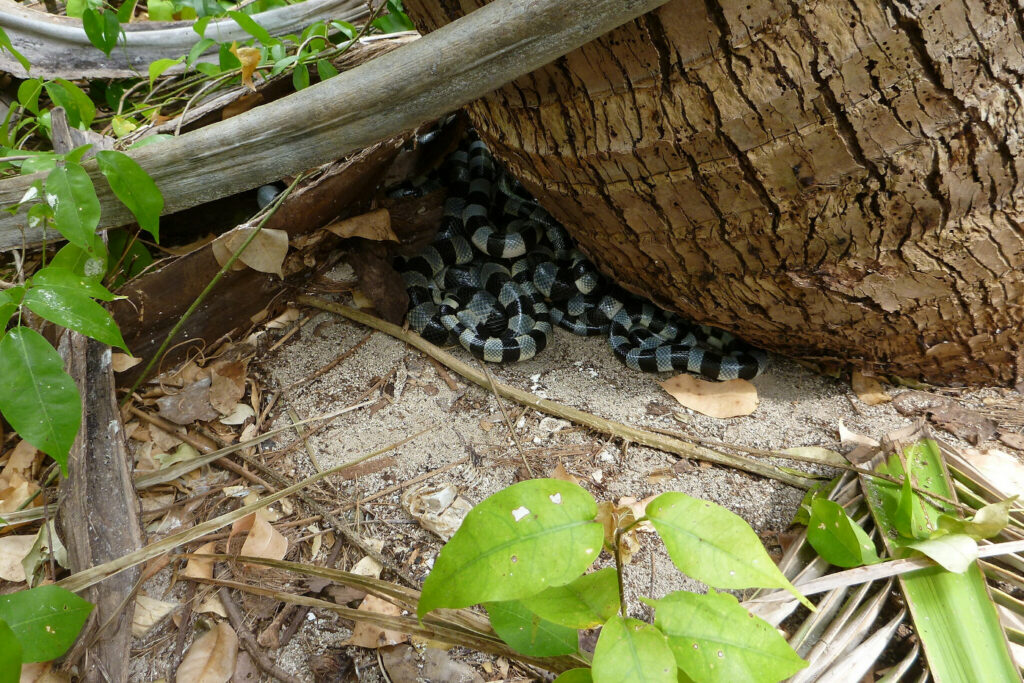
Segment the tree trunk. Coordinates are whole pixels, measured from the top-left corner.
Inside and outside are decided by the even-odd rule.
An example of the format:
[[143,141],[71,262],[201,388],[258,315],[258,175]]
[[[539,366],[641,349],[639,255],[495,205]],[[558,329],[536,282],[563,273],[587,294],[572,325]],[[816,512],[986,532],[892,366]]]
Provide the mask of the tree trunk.
[[[697,320],[733,330],[754,343],[789,356],[941,383],[1010,383],[1021,378],[1024,275],[1024,12],[1019,0],[943,0],[928,3],[869,0],[811,3],[758,0],[676,0],[475,102],[468,108],[483,138],[554,215],[565,223],[597,265],[625,286]],[[405,0],[422,29],[437,28],[484,0]]]

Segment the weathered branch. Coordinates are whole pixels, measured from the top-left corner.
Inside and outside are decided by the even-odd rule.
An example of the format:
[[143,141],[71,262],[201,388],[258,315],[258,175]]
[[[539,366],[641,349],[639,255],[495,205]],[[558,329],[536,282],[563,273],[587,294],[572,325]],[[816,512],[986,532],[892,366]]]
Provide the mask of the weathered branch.
[[[551,61],[602,34],[663,4],[667,0],[498,0],[414,42],[310,88],[235,117],[164,142],[131,151],[131,156],[150,173],[164,194],[166,212],[177,211],[317,166],[445,113]],[[0,250],[42,240],[41,231],[28,229],[24,212],[0,217]],[[115,199],[93,164],[86,164],[97,183],[102,209],[101,227],[111,227],[131,222],[130,213]],[[32,174],[0,183],[0,206],[14,205],[40,176]]]
[[[48,14],[28,9],[12,0],[0,0],[0,25],[16,47],[31,62],[31,74],[27,74],[21,65],[7,52],[0,51],[0,69],[18,77],[113,78],[146,75],[150,61],[163,58],[176,59],[186,54],[199,39],[193,28],[193,21],[128,23],[122,26],[125,32],[124,41],[107,56],[91,45],[78,19]],[[334,19],[353,20],[366,13],[363,0],[308,0],[302,3],[255,14],[253,18],[273,35],[298,33],[315,21]],[[220,43],[250,40],[250,36],[232,18],[210,21],[204,35]],[[216,59],[215,46],[211,55]]]

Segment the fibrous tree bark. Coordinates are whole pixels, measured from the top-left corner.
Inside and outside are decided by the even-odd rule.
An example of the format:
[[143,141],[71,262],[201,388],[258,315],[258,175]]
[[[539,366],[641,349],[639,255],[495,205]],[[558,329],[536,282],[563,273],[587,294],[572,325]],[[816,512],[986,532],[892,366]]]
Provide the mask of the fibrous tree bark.
[[[757,344],[791,356],[942,383],[1010,383],[1022,377],[1024,305],[1024,9],[1018,0],[941,0],[930,2],[883,0],[807,3],[796,0],[675,0],[471,104],[469,110],[482,136],[555,216],[566,224],[598,266],[624,285],[697,320],[729,328]],[[434,29],[477,7],[483,0],[407,0],[406,5],[422,30]]]

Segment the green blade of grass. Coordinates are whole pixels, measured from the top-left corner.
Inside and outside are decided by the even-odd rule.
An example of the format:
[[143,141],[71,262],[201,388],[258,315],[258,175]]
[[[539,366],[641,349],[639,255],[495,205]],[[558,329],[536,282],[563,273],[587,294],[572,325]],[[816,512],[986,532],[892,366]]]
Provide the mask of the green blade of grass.
[[[934,680],[941,683],[1021,681],[1011,656],[1008,643],[979,565],[974,561],[965,573],[954,574],[935,566],[898,577]],[[904,474],[904,463],[910,463],[915,484],[922,489],[949,498],[955,497],[954,489],[938,446],[933,440],[919,436],[915,443],[902,451],[903,461],[896,454],[886,459],[884,454],[877,456],[871,463],[876,472],[898,477]],[[862,482],[873,517],[890,552],[894,552],[893,541],[897,533],[894,517],[901,488],[886,481],[863,477]],[[940,510],[918,497],[924,516],[932,529]]]

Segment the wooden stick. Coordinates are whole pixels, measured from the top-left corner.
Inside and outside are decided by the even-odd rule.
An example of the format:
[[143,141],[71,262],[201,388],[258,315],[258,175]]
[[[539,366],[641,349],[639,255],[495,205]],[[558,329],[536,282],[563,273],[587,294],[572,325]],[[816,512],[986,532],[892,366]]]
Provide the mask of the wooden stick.
[[[435,119],[661,5],[667,0],[496,0],[426,36],[343,73],[284,98],[170,140],[128,152],[154,179],[164,196],[166,213],[172,213],[310,169],[394,134]],[[28,226],[25,206],[16,214],[0,213],[0,251],[42,241],[42,231]],[[131,223],[131,214],[114,196],[92,161],[85,164],[94,180],[101,204],[101,229]],[[0,182],[0,208],[17,204],[27,189],[45,176],[35,173]]]
[[[610,434],[631,442],[657,449],[683,457],[696,459],[738,469],[780,481],[799,488],[809,488],[813,480],[749,459],[722,453],[681,440],[606,419],[551,400],[539,398],[531,393],[500,383],[495,383],[494,390],[500,395],[547,414],[566,419],[604,434]],[[491,389],[490,383],[483,373],[413,333],[347,306],[305,295],[296,298],[296,303],[326,310],[386,333],[418,349],[484,389]]]

